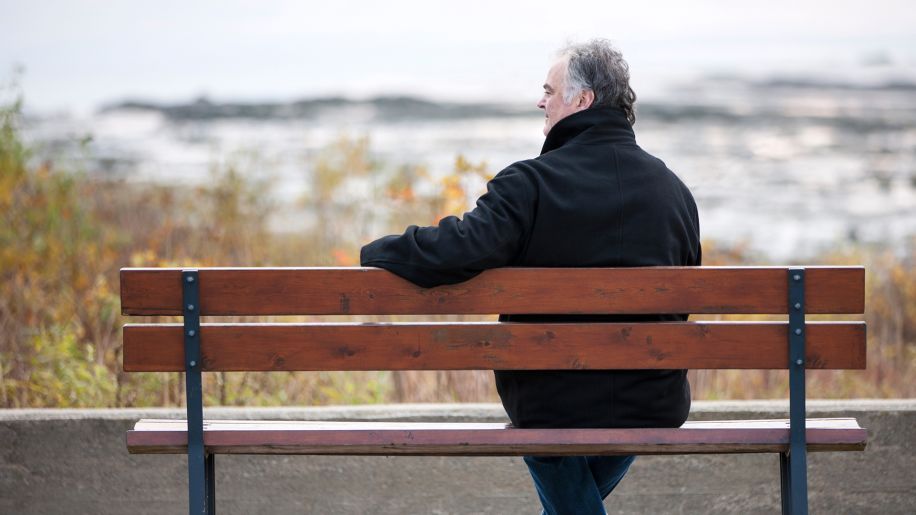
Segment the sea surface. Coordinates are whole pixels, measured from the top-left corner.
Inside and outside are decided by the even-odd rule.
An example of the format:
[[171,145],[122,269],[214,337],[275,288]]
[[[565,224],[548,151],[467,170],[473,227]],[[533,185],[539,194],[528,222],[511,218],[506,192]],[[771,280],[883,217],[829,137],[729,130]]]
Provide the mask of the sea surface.
[[[664,161],[691,188],[699,207],[703,238],[739,246],[775,264],[807,259],[826,251],[863,244],[887,248],[911,256],[916,245],[916,85],[909,83],[857,84],[717,77],[686,84],[667,94],[638,103],[637,143]],[[532,105],[443,104],[405,97],[361,100],[314,99],[293,104],[219,104],[203,100],[170,106],[133,102],[114,104],[85,117],[29,113],[24,129],[27,139],[40,148],[35,158],[63,160],[91,174],[123,178],[130,181],[193,184],[210,180],[213,166],[242,159],[253,176],[272,178],[274,186],[268,193],[283,205],[293,206],[306,190],[318,154],[341,138],[367,137],[373,157],[389,170],[404,164],[426,164],[433,176],[450,172],[457,155],[486,164],[493,174],[512,162],[538,155],[542,142],[543,114]],[[295,230],[296,225],[280,218],[274,222],[278,229]],[[468,208],[484,189],[482,181],[468,197]]]

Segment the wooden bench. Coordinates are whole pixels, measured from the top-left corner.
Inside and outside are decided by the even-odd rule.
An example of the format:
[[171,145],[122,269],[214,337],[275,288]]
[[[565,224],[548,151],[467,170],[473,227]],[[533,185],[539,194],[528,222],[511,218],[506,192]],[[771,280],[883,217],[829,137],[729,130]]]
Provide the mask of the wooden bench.
[[[806,451],[864,451],[867,433],[852,419],[805,419],[804,370],[865,368],[865,326],[863,322],[805,322],[806,314],[859,314],[864,312],[864,270],[860,267],[667,267],[659,268],[530,269],[514,268],[491,270],[465,283],[424,290],[383,270],[362,268],[121,269],[122,312],[126,315],[182,315],[184,324],[129,324],[124,327],[124,370],[129,372],[186,371],[188,421],[142,420],[126,435],[129,453],[188,454],[190,513],[215,513],[214,454],[409,455],[489,456],[732,453],[775,453],[779,455],[783,512],[807,513]],[[202,420],[201,371],[290,371],[516,369],[790,369],[790,413],[789,420],[689,422],[679,429],[523,429],[494,424],[291,422]],[[643,314],[660,313],[789,315],[786,322],[735,321],[631,323],[502,323],[498,322],[259,324],[200,323],[200,316],[490,314],[498,313]]]

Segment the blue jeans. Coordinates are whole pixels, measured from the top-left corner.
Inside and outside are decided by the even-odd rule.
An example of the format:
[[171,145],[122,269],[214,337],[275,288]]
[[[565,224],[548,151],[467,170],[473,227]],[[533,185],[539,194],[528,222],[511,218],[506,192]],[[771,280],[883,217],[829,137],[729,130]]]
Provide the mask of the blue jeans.
[[626,473],[636,456],[591,456],[543,457],[525,456],[524,460],[533,479],[539,497],[546,515],[602,515],[606,513],[603,500],[617,485]]

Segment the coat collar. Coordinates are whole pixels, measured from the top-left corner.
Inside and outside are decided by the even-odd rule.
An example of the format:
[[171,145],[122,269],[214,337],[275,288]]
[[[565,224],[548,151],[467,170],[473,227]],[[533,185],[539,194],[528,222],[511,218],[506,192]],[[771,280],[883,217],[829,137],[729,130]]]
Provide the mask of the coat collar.
[[551,129],[546,138],[542,148],[541,154],[557,149],[574,139],[579,140],[584,143],[598,142],[611,143],[635,143],[635,136],[633,130],[622,109],[614,107],[604,107],[584,110],[571,115],[561,120]]

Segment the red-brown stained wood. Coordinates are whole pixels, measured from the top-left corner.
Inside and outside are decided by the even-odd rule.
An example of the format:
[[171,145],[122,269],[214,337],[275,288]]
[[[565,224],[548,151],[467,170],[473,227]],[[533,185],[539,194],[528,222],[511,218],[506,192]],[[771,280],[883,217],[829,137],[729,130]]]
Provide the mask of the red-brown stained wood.
[[[783,267],[656,267],[652,268],[597,268],[593,269],[507,268],[488,270],[468,282],[429,289],[420,288],[384,270],[372,268],[316,268],[200,269],[201,307],[203,315],[312,315],[579,313],[610,313],[775,314],[787,312],[787,269]],[[181,315],[181,269],[127,269],[121,269],[121,302],[124,315]],[[806,312],[812,314],[862,313],[864,309],[864,269],[860,267],[810,267],[806,269]]]
[[[546,324],[492,323],[384,324],[205,324],[201,329],[202,362],[204,371],[372,370],[523,369],[787,369],[787,324],[780,322],[731,322]],[[865,369],[865,324],[860,322],[816,322],[807,324],[806,366],[810,369]],[[124,371],[184,371],[182,326],[175,324],[157,325],[128,325],[124,327]]]
[[[325,428],[304,421],[298,430],[295,422],[287,422],[278,427],[267,424],[249,423],[240,428],[214,421],[207,422],[204,433],[204,443],[208,452],[223,454],[326,454],[349,455],[455,455],[468,456],[664,454],[780,452],[788,450],[789,432],[787,420],[768,421],[729,421],[722,423],[687,423],[683,428],[617,429],[530,429],[504,428],[497,424],[485,429],[479,424],[446,424],[441,429],[406,423],[399,429],[396,424],[340,423]],[[812,419],[807,421],[806,437],[809,451],[836,451],[865,450],[867,434],[853,419]],[[156,424],[146,424],[154,429],[138,429],[128,432],[127,442],[130,453],[187,453],[187,432],[168,423],[163,430],[155,429]]]

